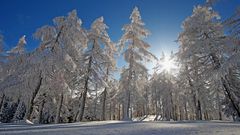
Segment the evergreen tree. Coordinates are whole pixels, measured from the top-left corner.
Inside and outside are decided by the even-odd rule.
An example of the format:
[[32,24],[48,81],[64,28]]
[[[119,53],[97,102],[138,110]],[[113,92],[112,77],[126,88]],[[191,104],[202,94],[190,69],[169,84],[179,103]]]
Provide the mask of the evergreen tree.
[[126,25],[123,27],[124,33],[120,40],[120,46],[124,49],[124,53],[123,53],[125,61],[128,63],[128,67],[123,70],[122,72],[120,81],[121,85],[121,89],[125,91],[124,100],[124,110],[123,119],[126,120],[130,119],[129,111],[131,108],[131,97],[134,93],[137,94],[138,92],[137,85],[137,81],[147,77],[148,75],[147,69],[142,62],[150,61],[151,59],[156,57],[153,54],[148,51],[150,45],[143,40],[145,38],[149,35],[150,32],[146,29],[144,28],[144,24],[141,19],[140,13],[137,7],[135,7],[130,17],[131,21],[131,23]]

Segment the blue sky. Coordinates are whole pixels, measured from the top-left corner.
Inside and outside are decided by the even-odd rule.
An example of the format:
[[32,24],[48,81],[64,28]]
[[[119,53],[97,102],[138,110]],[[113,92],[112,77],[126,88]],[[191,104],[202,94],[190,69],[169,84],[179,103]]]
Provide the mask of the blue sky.
[[[181,23],[187,16],[191,15],[194,5],[203,4],[206,0],[0,0],[0,32],[5,36],[5,48],[8,49],[14,46],[22,35],[27,35],[27,50],[30,51],[38,46],[38,42],[34,40],[32,35],[36,30],[38,28],[44,25],[51,24],[54,17],[65,15],[73,9],[77,9],[78,15],[83,20],[83,26],[88,29],[91,23],[98,17],[103,16],[106,23],[109,27],[108,31],[113,41],[117,42],[123,33],[121,29],[123,25],[130,22],[129,17],[133,8],[137,6],[141,12],[142,18],[145,23],[147,28],[153,33],[145,40],[152,45],[151,51],[159,57],[162,51],[169,53],[172,50],[177,51],[178,47],[177,43],[174,42],[181,31]],[[240,6],[240,0],[220,0],[214,7],[215,10],[219,12],[223,19],[225,19],[233,14],[237,6]]]

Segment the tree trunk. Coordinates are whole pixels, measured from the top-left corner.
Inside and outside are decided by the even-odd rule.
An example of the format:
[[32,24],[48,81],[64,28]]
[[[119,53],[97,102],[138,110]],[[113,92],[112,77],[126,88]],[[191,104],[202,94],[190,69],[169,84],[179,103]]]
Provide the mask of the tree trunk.
[[168,90],[170,90],[170,94],[169,97],[170,95],[171,108],[170,115],[170,119],[175,119],[175,115],[174,111],[175,113],[174,109],[175,110],[173,102],[173,95],[171,89]]
[[201,120],[202,120],[202,116],[201,103],[199,99],[198,102],[198,119]]
[[198,105],[196,95],[194,91],[193,97],[194,105],[195,119],[198,120],[199,120],[199,116]]
[[36,97],[39,91],[42,84],[42,80],[43,78],[41,76],[41,72],[39,78],[40,78],[36,88],[35,89],[31,97],[29,104],[28,110],[26,115],[26,119],[32,120],[31,119],[31,117],[33,109],[34,104],[34,100]]
[[205,120],[209,120],[208,113],[206,110],[204,113],[204,118]]
[[175,111],[174,110],[175,118],[174,120],[176,121],[180,118],[179,115],[180,114],[181,116],[181,111],[180,111],[178,106],[176,104],[174,105]]
[[124,112],[123,116],[123,120],[130,120],[129,114],[130,104],[130,91],[128,90],[127,89],[125,93],[127,98],[124,102],[125,102],[124,105],[124,111],[122,112]]
[[60,96],[59,103],[57,107],[57,111],[55,119],[55,123],[59,123],[60,121],[60,115],[63,102],[63,91]]
[[221,110],[222,110],[220,101],[219,92],[217,92],[217,100],[218,108],[219,120],[222,120],[222,115]]
[[182,112],[184,112],[182,107],[180,106],[178,106],[179,112],[179,119],[180,121],[184,119],[184,113]]
[[95,93],[94,106],[94,115],[96,118],[97,110],[97,102],[98,92],[97,94],[98,90],[98,86],[97,83],[95,89]]
[[[226,76],[225,78],[221,77],[221,81],[222,81],[225,92],[224,92],[229,99],[233,106],[233,109],[237,112],[237,116],[240,117],[240,112],[238,104],[236,104],[233,97],[232,96],[231,91],[228,85],[228,83],[226,79]],[[221,66],[221,64],[218,58],[215,54],[211,53],[213,54],[210,54],[211,57],[215,65],[215,69],[219,69]]]
[[[81,104],[80,102],[79,104],[79,108],[76,113],[73,119],[74,122],[76,122],[79,115]],[[82,95],[82,94],[81,92],[79,99],[79,101],[81,101]]]
[[157,89],[155,85],[154,88],[155,100],[154,105],[155,103],[155,115],[158,115],[158,106],[157,101],[158,103],[158,99],[157,96],[158,98],[157,93]]
[[118,104],[118,120],[121,120],[121,104]]
[[43,114],[43,111],[45,103],[45,100],[44,97],[40,105],[39,112],[38,122],[41,123],[43,122],[42,118]]
[[112,105],[110,101],[109,108],[109,120],[113,119],[112,118]]
[[85,88],[83,92],[83,95],[81,103],[82,103],[81,106],[80,110],[79,121],[82,121],[83,119],[84,112],[85,108],[85,104],[87,95],[88,87],[88,83],[89,77],[87,77],[85,81],[85,83],[84,88]]
[[102,110],[102,120],[106,120],[106,113],[105,115],[106,109],[106,103],[107,93],[107,89],[106,86],[103,92],[103,97]]
[[237,113],[237,116],[240,117],[240,111],[238,106],[234,101],[234,99],[231,94],[230,89],[227,84],[226,80],[223,78],[221,78],[223,84],[223,88],[224,86],[226,96],[230,99],[230,101],[232,104],[234,109]]
[[185,100],[184,104],[184,108],[185,116],[185,120],[188,120],[188,115],[187,106],[187,102]]
[[[87,74],[84,85],[84,90],[82,94],[82,98],[80,110],[79,121],[82,121],[83,119],[84,112],[85,108],[86,100],[88,90],[88,86],[89,80],[89,78],[90,80],[89,75],[91,71],[92,60],[92,56],[91,55],[89,61],[88,65]],[[94,49],[94,44],[93,47]]]
[[[103,92],[103,97],[102,110],[102,120],[106,120],[106,117],[105,119],[106,116],[105,117],[106,106],[107,90],[107,88],[106,86]],[[107,76],[105,81],[108,82],[108,78],[109,70],[107,67],[107,73],[106,74]]]
[[[197,120],[199,120],[199,113],[198,109],[197,100],[196,90],[192,89],[194,88],[190,77],[188,77],[189,86],[191,87],[191,92],[193,100],[194,109],[195,117],[194,119]],[[186,68],[187,70],[187,67]]]
[[1,98],[0,105],[0,112],[1,110],[5,99],[5,95],[4,92]]
[[[124,101],[124,107],[123,120],[130,120],[129,113],[131,98],[130,100],[131,96],[131,91],[130,91],[132,87],[131,88],[132,79],[134,74],[133,72],[135,71],[132,71],[133,63],[133,55],[132,51],[134,50],[131,50],[130,55],[131,55],[130,57],[128,76],[128,82],[127,87],[128,87],[125,91],[125,95],[126,99]],[[134,45],[134,41],[132,44]]]
[[113,116],[112,120],[116,120],[116,103],[114,101],[113,110]]
[[78,110],[75,115],[73,119],[74,122],[77,122],[77,117],[78,119],[79,113],[81,111]]

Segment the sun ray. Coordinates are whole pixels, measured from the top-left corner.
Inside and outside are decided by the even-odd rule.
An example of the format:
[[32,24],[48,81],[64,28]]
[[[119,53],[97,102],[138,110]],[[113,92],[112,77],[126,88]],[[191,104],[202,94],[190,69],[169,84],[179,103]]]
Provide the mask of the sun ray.
[[173,72],[176,68],[177,67],[174,61],[174,60],[167,56],[163,58],[159,63],[161,70],[162,71],[166,71],[170,73],[171,72]]

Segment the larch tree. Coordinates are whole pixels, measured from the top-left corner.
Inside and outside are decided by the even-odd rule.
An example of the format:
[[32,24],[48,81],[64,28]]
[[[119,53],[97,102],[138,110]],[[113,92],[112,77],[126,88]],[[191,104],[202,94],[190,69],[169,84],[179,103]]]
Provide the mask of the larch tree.
[[[85,74],[84,75],[84,86],[82,94],[80,112],[79,116],[79,120],[82,121],[83,119],[86,101],[88,92],[90,92],[91,87],[94,87],[97,83],[106,87],[107,87],[108,76],[109,74],[110,68],[114,67],[114,60],[111,56],[115,49],[114,48],[113,44],[108,35],[107,31],[106,31],[108,27],[107,26],[104,22],[104,17],[99,17],[101,18],[98,18],[92,23],[91,28],[88,32],[88,40],[87,47],[83,55],[83,63],[85,63],[82,68]],[[104,48],[109,50],[107,51],[109,52],[104,52]],[[105,90],[104,89],[106,95],[106,88]]]
[[56,110],[55,123],[60,123],[60,118],[62,107],[64,100],[69,93],[74,90],[81,91],[80,86],[81,84],[79,76],[81,75],[81,65],[80,60],[82,57],[82,51],[86,46],[87,40],[87,36],[85,30],[81,26],[82,22],[78,17],[75,9],[66,16],[56,17],[54,20],[54,26],[43,26],[42,28],[38,29],[34,36],[42,41],[38,49],[45,55],[42,62],[44,74],[47,81],[46,82],[47,87],[45,87],[45,91],[51,89],[53,92],[47,95],[52,96],[50,95],[54,94],[58,100],[58,104]]
[[143,63],[141,62],[151,61],[151,59],[156,57],[153,54],[148,51],[150,45],[143,40],[145,38],[151,33],[146,29],[144,27],[145,24],[143,23],[141,18],[140,13],[137,7],[135,7],[130,17],[131,21],[131,23],[124,26],[123,29],[124,33],[120,40],[120,46],[124,49],[123,56],[124,54],[124,59],[128,64],[128,65],[122,72],[120,81],[121,85],[121,89],[124,90],[124,100],[123,107],[124,105],[123,111],[124,109],[123,118],[124,120],[128,120],[130,119],[130,115],[129,111],[131,108],[131,100],[132,94],[136,94],[138,93],[137,86],[137,81],[141,80],[142,78],[146,78],[148,75],[147,69]]
[[[114,80],[113,74],[116,70],[116,58],[115,60],[117,53],[117,49],[115,45],[111,40],[107,33],[104,35],[106,36],[102,38],[105,40],[103,40],[105,44],[104,50],[103,54],[104,52],[105,59],[103,64],[105,69],[105,82],[106,82],[108,86],[105,86],[104,91],[103,89],[102,106],[102,114],[101,118],[102,120],[106,120],[106,103],[108,91],[108,89],[115,89],[111,86],[113,85],[112,83]],[[103,27],[104,29],[108,28],[106,25],[105,28]]]
[[[24,84],[26,84],[27,80],[25,76],[26,71],[30,69],[30,68],[26,60],[27,56],[28,57],[26,53],[25,52],[25,47],[26,43],[25,36],[22,36],[19,40],[18,44],[13,48],[9,51],[8,51],[3,55],[4,60],[2,69],[0,73],[1,74],[0,85],[1,92],[3,93],[2,102],[3,106],[2,107],[2,114],[4,115],[4,111],[6,108],[4,107],[9,107],[9,109],[13,111],[12,112],[8,112],[7,111],[9,120],[11,120],[14,116],[15,110],[18,106],[19,105],[22,94],[20,91],[23,87],[25,89]],[[3,117],[4,120],[4,116],[1,117]]]
[[[204,84],[208,84],[209,81],[214,82],[221,82],[222,84],[221,89],[223,89],[226,96],[231,102],[231,103],[239,116],[239,108],[237,104],[235,99],[234,99],[226,77],[226,73],[221,70],[225,68],[223,63],[224,61],[224,49],[227,42],[227,38],[224,34],[222,22],[221,24],[220,20],[220,16],[208,6],[198,6],[194,8],[192,16],[188,17],[184,22],[182,26],[184,30],[179,36],[180,49],[179,54],[181,61],[188,71],[186,76],[195,75],[189,78],[189,85],[197,92],[194,98],[195,105],[198,111],[196,112],[198,119],[202,117],[198,112],[202,113],[201,112],[201,108],[202,106],[199,99],[200,88],[204,88]],[[220,83],[213,83],[216,87]],[[197,78],[204,81],[198,81],[193,79],[197,79]],[[216,81],[210,81],[214,79]]]
[[[229,18],[224,22],[224,24],[228,33],[227,37],[228,40],[227,45],[229,45],[224,48],[226,51],[226,55],[227,57],[223,65],[224,65],[224,71],[226,71],[227,72],[225,77],[228,85],[227,86],[232,90],[228,92],[228,97],[232,97],[232,99],[230,98],[224,100],[224,104],[227,106],[224,110],[226,114],[231,116],[232,115],[235,120],[239,120],[240,118],[239,114],[240,110],[240,106],[239,105],[240,101],[239,86],[239,70],[240,62],[239,64],[240,48],[239,49],[240,41],[240,8],[237,8],[236,12]],[[233,104],[235,103],[236,105]]]

